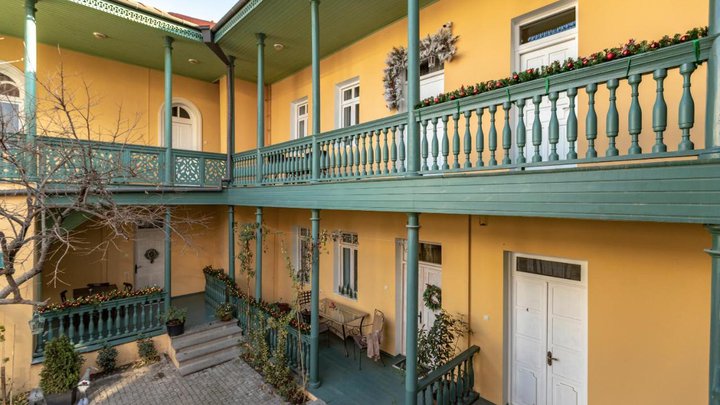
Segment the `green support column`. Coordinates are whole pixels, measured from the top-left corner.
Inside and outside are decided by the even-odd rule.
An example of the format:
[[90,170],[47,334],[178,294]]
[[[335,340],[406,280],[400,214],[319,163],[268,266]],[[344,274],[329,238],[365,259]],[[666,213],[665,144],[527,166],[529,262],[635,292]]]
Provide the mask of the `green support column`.
[[416,120],[415,106],[420,102],[419,49],[419,4],[418,0],[408,0],[407,4],[408,22],[408,62],[407,75],[408,95],[406,103],[408,108],[407,139],[408,155],[407,153],[407,176],[417,176],[420,169],[420,153],[419,124]]
[[228,187],[233,183],[233,162],[232,157],[235,152],[234,144],[235,128],[235,97],[234,74],[234,68],[235,56],[228,56],[227,75],[227,139],[226,176]]
[[257,302],[260,302],[262,298],[262,261],[263,245],[262,241],[263,235],[262,229],[263,217],[263,211],[262,207],[257,207],[256,212],[256,222],[257,226],[256,231],[256,263],[255,268],[256,272],[255,277],[255,294]]
[[165,151],[164,184],[169,185],[173,184],[173,169],[174,163],[172,157],[172,49],[173,38],[166,35],[164,45],[164,101],[165,105],[164,116],[164,141]]
[[320,152],[317,140],[317,136],[320,132],[321,103],[320,98],[320,68],[319,45],[320,38],[319,27],[319,0],[310,0],[311,4],[311,33],[312,55],[312,133],[313,137],[312,150],[312,181],[318,181],[320,173]]
[[164,225],[164,248],[165,252],[164,267],[164,280],[165,300],[164,307],[166,314],[171,305],[171,260],[172,256],[171,243],[172,232],[171,227],[171,211],[169,207],[166,210]]
[[235,230],[234,217],[234,206],[230,205],[228,207],[228,274],[231,280],[235,281],[235,265],[234,234]]
[[[709,55],[707,67],[707,88],[706,111],[705,146],[709,153],[702,154],[700,157],[705,158],[720,158],[720,82],[720,42],[714,41]],[[720,34],[720,0],[710,0],[709,9],[709,36]]]
[[[37,65],[37,43],[35,11],[36,0],[25,0],[25,42],[24,65],[25,82],[24,105],[25,129],[26,139],[29,145],[34,145],[34,142],[37,130],[36,123],[36,87]],[[28,166],[28,174],[32,177],[36,176],[37,164],[37,157],[33,150],[27,162]]]
[[309,384],[311,388],[316,388],[320,386],[321,382],[319,378],[319,248],[318,244],[319,238],[319,232],[320,210],[314,208],[311,215],[312,233],[312,262],[311,285],[311,336],[310,371],[310,380]]
[[264,55],[265,39],[266,37],[264,33],[256,33],[257,43],[257,167],[256,182],[261,185],[263,177],[263,164],[261,157],[260,149],[264,147],[265,123],[265,118],[264,105],[265,101],[264,68]]
[[408,213],[407,230],[406,292],[406,340],[405,405],[415,405],[417,402],[417,339],[418,327],[417,323],[418,315],[418,282],[419,260],[419,214],[415,213]]
[[712,248],[705,250],[711,257],[711,298],[710,347],[709,376],[709,405],[720,405],[720,225],[707,225],[712,238]]

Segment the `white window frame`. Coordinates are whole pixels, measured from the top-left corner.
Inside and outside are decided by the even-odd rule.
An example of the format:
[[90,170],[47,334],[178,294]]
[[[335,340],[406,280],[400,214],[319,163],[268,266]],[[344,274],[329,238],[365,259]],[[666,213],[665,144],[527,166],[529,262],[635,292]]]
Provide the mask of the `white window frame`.
[[[358,237],[357,233],[351,232],[342,232],[339,238],[335,243],[334,277],[334,284],[333,289],[336,294],[351,299],[357,300],[358,286],[354,284],[356,280],[360,281],[357,276],[358,269],[355,262],[358,261],[358,255],[359,251],[358,246]],[[349,274],[350,279],[347,283],[343,278],[344,271],[343,267],[344,263],[343,258],[343,249],[350,249],[351,254],[350,263],[351,268]],[[341,285],[349,285],[354,290],[354,295],[342,294],[338,287]],[[349,236],[350,238],[355,240],[355,243],[346,242],[344,236]]]
[[[302,125],[304,126],[304,136],[309,136],[309,106],[308,97],[304,97],[291,103],[291,127],[290,129],[291,139],[300,139],[298,128]],[[304,105],[305,107],[305,114],[301,114],[298,112],[299,108]]]
[[[354,97],[349,100],[344,100],[343,95],[344,91],[358,87],[360,87],[360,82],[358,76],[340,83],[336,85],[336,98],[335,102],[336,108],[336,128],[343,128],[359,124],[360,96]],[[344,110],[347,106],[351,108],[351,121],[350,125],[344,125]]]
[[[202,151],[202,116],[200,111],[195,104],[184,98],[173,97],[172,102],[172,107],[182,107],[190,114],[192,126],[193,142],[193,148],[188,150],[198,151]],[[163,102],[160,107],[159,114],[158,145],[164,148],[164,135],[165,129],[164,125],[165,119],[165,107]]]
[[7,76],[18,89],[19,93],[19,97],[1,96],[4,100],[17,106],[18,122],[18,128],[22,133],[24,130],[25,121],[24,110],[25,82],[24,73],[14,66],[9,62],[0,60],[0,73]]
[[[303,247],[303,239],[311,237],[311,229],[306,227],[300,226],[295,227],[295,269],[296,275],[302,271],[303,261],[303,257],[302,253]],[[307,277],[305,280],[300,280],[303,282],[309,282],[310,273],[311,269],[306,269],[306,273]]]

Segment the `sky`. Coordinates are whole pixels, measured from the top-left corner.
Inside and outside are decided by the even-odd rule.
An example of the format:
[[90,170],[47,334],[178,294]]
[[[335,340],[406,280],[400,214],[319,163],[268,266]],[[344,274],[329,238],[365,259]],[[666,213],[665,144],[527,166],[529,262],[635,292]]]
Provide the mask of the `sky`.
[[215,21],[216,22],[235,4],[237,0],[207,0],[203,1],[193,0],[139,0],[142,4],[155,7],[161,10],[169,12],[175,12],[202,19]]

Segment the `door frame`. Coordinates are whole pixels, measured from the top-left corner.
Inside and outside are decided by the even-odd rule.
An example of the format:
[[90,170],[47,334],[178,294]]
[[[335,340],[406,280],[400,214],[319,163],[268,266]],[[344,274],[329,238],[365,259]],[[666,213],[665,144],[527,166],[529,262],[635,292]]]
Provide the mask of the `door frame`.
[[583,297],[585,311],[584,315],[585,357],[585,385],[586,401],[589,390],[588,370],[589,348],[588,342],[589,318],[588,298],[589,294],[588,271],[588,261],[580,260],[512,251],[504,251],[504,291],[503,310],[504,316],[503,325],[504,329],[503,372],[503,393],[504,397],[502,403],[509,404],[511,397],[512,356],[513,344],[513,304],[514,300],[513,287],[514,277],[513,262],[516,257],[523,257],[581,265],[581,282],[540,275],[530,274],[523,274],[523,277],[527,277],[575,287],[581,287],[584,291]]
[[[193,149],[187,149],[194,151],[202,151],[203,140],[202,133],[202,115],[196,105],[187,99],[179,97],[173,97],[171,106],[177,106],[185,108],[191,115],[193,143]],[[162,102],[158,113],[159,117],[158,122],[158,145],[161,147],[165,147],[164,142],[164,135],[165,129],[164,125],[165,121],[165,103]]]
[[[154,226],[136,227],[133,241],[133,264],[132,283],[134,288],[137,288],[137,267],[139,263],[142,253],[138,251],[138,233],[143,230],[158,230],[164,234],[164,230],[162,226]],[[163,235],[162,244],[162,249],[159,253],[163,256],[163,260],[167,260],[165,250],[164,237]],[[165,287],[163,284],[163,290]]]

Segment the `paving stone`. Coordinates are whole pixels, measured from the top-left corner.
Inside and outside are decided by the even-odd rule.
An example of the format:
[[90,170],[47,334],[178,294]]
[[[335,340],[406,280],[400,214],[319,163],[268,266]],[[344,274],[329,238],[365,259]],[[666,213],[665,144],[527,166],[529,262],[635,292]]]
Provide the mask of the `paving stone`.
[[160,362],[143,368],[129,370],[117,375],[100,378],[93,381],[89,393],[91,404],[116,405],[135,405],[139,403],[146,405],[182,405],[241,404],[276,405],[287,404],[262,379],[260,375],[239,358],[220,365],[183,377],[169,360],[163,358]]

